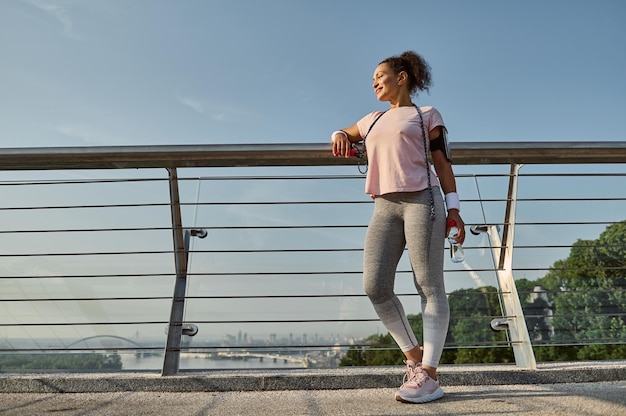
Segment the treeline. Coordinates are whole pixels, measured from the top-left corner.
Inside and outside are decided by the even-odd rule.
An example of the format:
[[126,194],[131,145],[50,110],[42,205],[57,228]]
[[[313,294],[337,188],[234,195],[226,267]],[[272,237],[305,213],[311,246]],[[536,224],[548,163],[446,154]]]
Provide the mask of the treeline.
[[[574,244],[567,259],[557,261],[543,278],[533,281],[524,279],[516,280],[517,286],[537,361],[562,361],[581,360],[626,359],[626,220],[608,227],[596,240],[579,240]],[[514,361],[512,349],[506,345],[506,331],[491,331],[490,323],[492,319],[503,316],[497,289],[493,287],[484,287],[476,289],[464,289],[453,292],[449,295],[451,318],[447,340],[441,363],[467,364],[472,363],[505,363]],[[341,361],[339,365],[389,365],[402,364],[404,357],[389,334],[368,336],[362,343],[368,346],[350,350]],[[421,314],[407,316],[417,336],[423,333]]]
[[109,354],[91,353],[35,353],[33,354],[6,354],[0,355],[0,370],[118,370],[122,369],[122,365],[121,356],[116,353]]

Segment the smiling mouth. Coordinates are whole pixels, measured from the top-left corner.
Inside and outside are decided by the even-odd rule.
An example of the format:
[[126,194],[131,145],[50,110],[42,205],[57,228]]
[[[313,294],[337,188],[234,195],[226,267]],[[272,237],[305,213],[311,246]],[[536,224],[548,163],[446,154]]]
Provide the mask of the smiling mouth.
[[382,88],[378,88],[374,90],[376,95],[377,94],[381,91],[382,91]]

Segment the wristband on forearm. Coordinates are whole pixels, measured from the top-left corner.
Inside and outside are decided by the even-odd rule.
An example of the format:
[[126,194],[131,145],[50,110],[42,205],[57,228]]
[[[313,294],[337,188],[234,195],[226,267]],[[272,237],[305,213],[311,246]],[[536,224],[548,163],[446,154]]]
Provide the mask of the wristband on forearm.
[[460,202],[458,193],[454,192],[450,192],[450,193],[445,194],[445,199],[447,210],[454,209],[456,209],[460,211]]
[[346,138],[348,138],[348,134],[345,131],[341,130],[337,130],[339,131],[334,131],[331,135],[331,142],[334,143],[336,139],[336,136],[339,134],[343,135]]

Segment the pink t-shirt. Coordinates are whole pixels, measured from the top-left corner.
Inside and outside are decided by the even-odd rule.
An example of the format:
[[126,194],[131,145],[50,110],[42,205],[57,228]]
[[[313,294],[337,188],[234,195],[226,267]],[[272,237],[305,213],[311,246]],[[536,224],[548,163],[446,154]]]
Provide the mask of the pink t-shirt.
[[[391,109],[384,113],[372,129],[366,139],[366,146],[368,162],[368,170],[365,187],[365,193],[377,196],[394,192],[414,192],[428,188],[427,170],[431,167],[426,165],[424,143],[419,115],[416,108],[412,106],[404,106]],[[424,123],[424,129],[428,133],[437,126],[445,126],[441,115],[435,107],[421,107]],[[357,122],[361,138],[365,136],[372,123],[381,112],[377,110],[367,115]],[[440,186],[437,177],[431,169],[431,186]],[[427,137],[426,143],[431,143]]]

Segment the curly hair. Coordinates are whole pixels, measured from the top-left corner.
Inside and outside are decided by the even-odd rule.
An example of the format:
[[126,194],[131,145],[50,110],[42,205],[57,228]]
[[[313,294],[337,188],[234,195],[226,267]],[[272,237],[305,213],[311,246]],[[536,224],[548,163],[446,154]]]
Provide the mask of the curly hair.
[[424,91],[428,92],[431,85],[431,68],[424,58],[415,52],[411,51],[405,51],[402,54],[390,57],[382,61],[380,64],[387,63],[396,74],[405,71],[408,75],[408,86],[409,94],[412,96],[419,91]]

